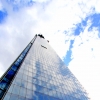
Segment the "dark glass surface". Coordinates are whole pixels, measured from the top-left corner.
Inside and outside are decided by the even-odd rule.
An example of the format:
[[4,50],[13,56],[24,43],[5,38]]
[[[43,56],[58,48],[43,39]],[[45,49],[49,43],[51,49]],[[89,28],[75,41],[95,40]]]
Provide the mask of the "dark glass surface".
[[17,71],[18,67],[14,65],[12,66],[12,70]]
[[0,89],[0,98],[1,98],[4,92],[4,91]]
[[15,74],[15,73],[12,69],[10,70],[9,71],[6,76],[7,79],[11,80]]
[[8,83],[6,81],[2,80],[0,83],[0,87],[3,91],[4,90],[8,87]]

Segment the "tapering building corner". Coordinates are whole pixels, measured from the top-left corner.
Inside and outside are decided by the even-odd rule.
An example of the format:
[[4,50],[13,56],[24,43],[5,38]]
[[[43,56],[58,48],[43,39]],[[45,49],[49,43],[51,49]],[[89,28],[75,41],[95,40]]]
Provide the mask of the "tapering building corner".
[[89,100],[89,99],[85,90],[84,89],[75,77],[64,63],[59,57],[49,44],[49,41],[45,39],[43,35],[39,34],[37,35],[35,35],[35,36],[22,52],[18,57],[11,65],[0,79],[0,100]]

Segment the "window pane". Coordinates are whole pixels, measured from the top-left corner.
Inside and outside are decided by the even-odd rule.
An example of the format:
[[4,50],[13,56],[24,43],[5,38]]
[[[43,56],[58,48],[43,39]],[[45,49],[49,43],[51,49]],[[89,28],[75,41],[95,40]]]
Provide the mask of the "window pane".
[[48,95],[44,95],[44,100],[50,100]]
[[17,95],[11,94],[10,99],[8,100],[18,100],[18,96]]
[[8,90],[8,92],[10,92],[11,94],[13,87],[13,86],[12,84]]
[[21,86],[25,88],[27,88],[27,81],[22,80],[22,82]]
[[17,71],[18,67],[14,65],[13,64],[12,69],[15,71]]
[[14,64],[17,66],[21,65],[20,64],[17,60]]
[[9,100],[10,99],[10,95],[12,94],[8,93],[7,93],[4,98],[3,100]]
[[21,67],[18,72],[23,73],[23,71],[24,71]]
[[16,76],[17,77],[21,79],[22,79],[23,74],[19,72],[18,72]]
[[0,90],[0,98],[1,98],[4,92],[5,91]]
[[41,94],[37,92],[35,92],[35,93],[38,98],[38,100],[45,100],[43,98],[43,94]]
[[35,78],[34,77],[32,81],[35,85],[37,83],[37,79]]
[[2,80],[0,83],[0,88],[4,90],[4,89],[8,87],[8,83],[6,81]]
[[31,77],[32,77],[32,73],[30,71],[28,75]]
[[20,90],[19,96],[20,95],[24,97],[25,97],[26,93],[26,89],[21,87]]
[[16,79],[15,84],[21,86],[21,79],[17,78]]
[[27,88],[32,90],[33,88],[32,84],[31,83],[27,83]]
[[13,93],[18,95],[19,93],[20,87],[15,85],[14,86],[12,92]]
[[22,79],[26,81],[27,81],[27,75],[23,74],[23,78]]
[[32,84],[32,77],[28,76],[28,82],[31,82]]
[[27,75],[28,75],[28,70],[24,70],[24,74]]
[[32,99],[33,95],[33,91],[27,89],[26,97],[30,99]]
[[53,97],[50,97],[49,95],[49,99],[52,100],[59,100]]
[[21,97],[19,96],[18,100],[27,100],[23,97]]

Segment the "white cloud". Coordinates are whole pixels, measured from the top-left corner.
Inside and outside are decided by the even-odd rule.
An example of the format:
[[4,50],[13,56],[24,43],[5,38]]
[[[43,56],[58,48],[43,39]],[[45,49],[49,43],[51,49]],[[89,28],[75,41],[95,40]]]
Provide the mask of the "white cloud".
[[[72,51],[73,59],[70,63],[69,66],[68,66],[75,75],[85,88],[89,94],[89,97],[91,97],[91,100],[99,100],[100,96],[99,97],[99,93],[100,87],[99,89],[100,80],[99,82],[100,78],[100,77],[97,76],[100,76],[99,70],[100,70],[99,66],[100,66],[99,60],[100,58],[100,47],[99,49],[100,39],[98,37],[98,30],[94,29],[90,32],[89,33],[87,28],[86,28],[83,33],[79,34],[81,35],[75,38],[75,43],[74,43]],[[93,51],[90,49],[93,48]]]
[[0,62],[0,76],[2,76],[4,72],[3,66]]

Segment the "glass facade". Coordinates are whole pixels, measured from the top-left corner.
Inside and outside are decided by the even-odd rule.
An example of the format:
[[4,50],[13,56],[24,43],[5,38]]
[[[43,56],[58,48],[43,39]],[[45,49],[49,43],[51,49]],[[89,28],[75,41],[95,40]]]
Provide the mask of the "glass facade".
[[[89,99],[86,92],[83,87],[82,87],[78,81],[74,76],[55,52],[50,46],[49,44],[43,37],[37,36],[35,40],[27,54],[25,58],[26,59],[23,59],[22,63],[20,66],[17,72],[18,73],[14,75],[14,77],[9,86],[7,89],[4,96],[2,96],[2,91],[6,91],[2,89],[3,85],[2,84],[5,84],[4,81],[1,85],[1,82],[0,84],[0,90],[2,98],[2,100],[89,100]],[[14,70],[17,70],[14,66]],[[2,82],[3,81],[4,77],[3,76]],[[14,73],[12,72],[11,72],[12,74]]]

